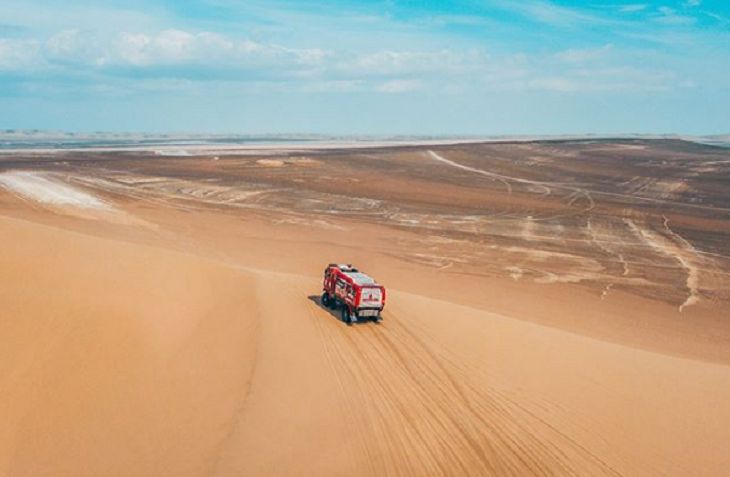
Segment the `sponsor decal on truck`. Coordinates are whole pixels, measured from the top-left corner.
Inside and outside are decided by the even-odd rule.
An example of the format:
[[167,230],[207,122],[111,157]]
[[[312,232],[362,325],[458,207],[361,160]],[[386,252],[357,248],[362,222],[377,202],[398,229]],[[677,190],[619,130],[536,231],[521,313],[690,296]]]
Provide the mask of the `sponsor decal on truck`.
[[362,292],[362,296],[361,301],[362,306],[369,306],[380,307],[382,303],[382,294],[380,288],[364,288]]

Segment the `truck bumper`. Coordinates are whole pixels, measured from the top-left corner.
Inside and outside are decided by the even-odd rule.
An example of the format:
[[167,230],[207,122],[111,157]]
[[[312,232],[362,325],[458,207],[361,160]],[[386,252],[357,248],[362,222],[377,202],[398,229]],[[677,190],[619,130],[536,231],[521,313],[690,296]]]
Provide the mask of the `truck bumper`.
[[381,310],[379,309],[359,309],[356,314],[358,319],[363,318],[377,318],[380,316]]

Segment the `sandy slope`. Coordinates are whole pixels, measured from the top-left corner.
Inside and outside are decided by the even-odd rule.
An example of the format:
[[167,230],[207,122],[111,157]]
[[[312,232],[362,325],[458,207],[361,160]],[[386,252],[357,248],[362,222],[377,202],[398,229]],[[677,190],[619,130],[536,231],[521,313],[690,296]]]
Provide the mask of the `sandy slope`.
[[394,291],[385,324],[347,327],[307,297],[317,290],[318,278],[255,269],[147,246],[103,239],[2,217],[0,236],[6,245],[0,254],[3,311],[0,321],[0,411],[5,424],[0,431],[0,474],[13,476],[50,475],[548,475],[724,475],[729,464],[723,443],[730,439],[730,367],[676,358],[598,341],[415,294]]
[[254,360],[257,319],[254,294],[254,279],[192,257],[121,243],[113,243],[3,218],[0,232],[3,242],[13,244],[0,251],[0,302],[0,410],[3,424],[0,428],[0,475],[203,475],[247,389]]

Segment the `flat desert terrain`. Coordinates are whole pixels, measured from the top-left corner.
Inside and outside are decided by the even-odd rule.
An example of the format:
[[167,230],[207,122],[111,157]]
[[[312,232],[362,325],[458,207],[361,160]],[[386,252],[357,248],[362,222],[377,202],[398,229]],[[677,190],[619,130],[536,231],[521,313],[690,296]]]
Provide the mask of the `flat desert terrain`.
[[[727,476],[730,469],[730,150],[677,140],[620,139],[346,148],[277,148],[216,151],[5,151],[0,161],[0,476],[380,476],[384,475]],[[385,285],[389,292],[383,322],[346,325],[319,303],[322,271],[329,262],[353,263]]]

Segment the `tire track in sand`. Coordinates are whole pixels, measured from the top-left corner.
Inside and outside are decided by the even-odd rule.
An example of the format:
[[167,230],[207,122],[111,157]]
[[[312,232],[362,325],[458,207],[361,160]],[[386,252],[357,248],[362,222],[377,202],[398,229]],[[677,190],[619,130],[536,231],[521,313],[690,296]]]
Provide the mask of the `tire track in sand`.
[[[596,231],[593,226],[593,218],[592,216],[587,219],[586,229],[590,237],[590,241],[597,247],[608,255],[611,256],[615,256],[619,261],[622,266],[622,272],[621,276],[624,277],[628,276],[630,271],[628,264],[623,254],[615,250],[608,245],[611,243],[621,243],[614,241],[608,241],[600,239]],[[614,285],[614,281],[609,281],[602,291],[601,299],[605,299],[608,294]]]
[[675,259],[686,272],[685,285],[688,291],[687,297],[683,303],[679,305],[678,309],[681,313],[686,307],[699,303],[700,297],[699,276],[700,268],[695,264],[695,260],[703,259],[696,252],[693,246],[683,238],[678,235],[669,229],[668,224],[668,219],[664,216],[664,227],[669,237],[669,239],[644,227],[640,227],[632,219],[624,219],[625,222],[634,233],[643,239],[647,245],[662,254]]
[[361,427],[353,430],[369,434],[364,439],[367,455],[374,459],[374,467],[379,475],[582,475],[588,468],[592,475],[618,475],[593,454],[505,395],[470,382],[467,374],[452,360],[446,358],[436,343],[430,343],[419,330],[413,330],[396,314],[388,312],[382,325],[346,326],[330,318],[321,328],[323,341],[331,354],[331,362],[342,383],[343,398],[359,416],[353,424]]
[[[431,338],[420,329],[410,329],[405,326],[400,326],[411,340],[428,353],[447,377],[452,386],[462,390],[458,393],[464,398],[464,402],[486,429],[492,427],[507,437],[498,440],[512,446],[518,461],[529,464],[535,469],[534,474],[552,475],[559,469],[559,475],[580,475],[590,468],[592,475],[620,475],[599,457],[536,414],[519,401],[504,392],[492,387],[485,389],[467,375],[463,368],[454,357],[438,346],[438,341]],[[540,427],[550,432],[552,438],[546,440],[537,436],[536,432]],[[554,462],[555,467],[549,466],[551,459],[543,459],[545,455],[562,457]],[[581,463],[581,470],[574,469],[567,464],[571,461]],[[531,462],[523,457],[535,454],[537,458]],[[517,473],[522,476],[526,472],[520,468]],[[568,457],[567,452],[574,453],[573,457]],[[531,449],[538,449],[539,453],[534,453]],[[484,382],[488,381],[488,377],[484,377]],[[410,341],[406,339],[403,343]]]
[[[585,200],[587,204],[579,213],[585,213],[589,212],[595,208],[595,202],[591,195],[591,191],[584,189],[551,182],[539,181],[532,180],[499,174],[461,164],[446,158],[429,149],[428,154],[432,159],[456,168],[485,176],[504,184],[509,194],[512,194],[513,189],[510,181],[530,187],[535,187],[543,189],[542,196],[550,195],[553,189],[563,190],[572,192],[566,197],[568,200],[568,207],[572,207],[574,203],[581,199]],[[536,218],[533,220],[545,220],[576,215],[575,213],[546,217]]]
[[463,165],[445,158],[433,151],[428,151],[429,156],[435,160],[456,168],[479,174],[500,182],[506,187],[508,194],[512,194],[512,187],[508,180],[513,178],[508,178],[495,173],[489,172],[484,170]]

